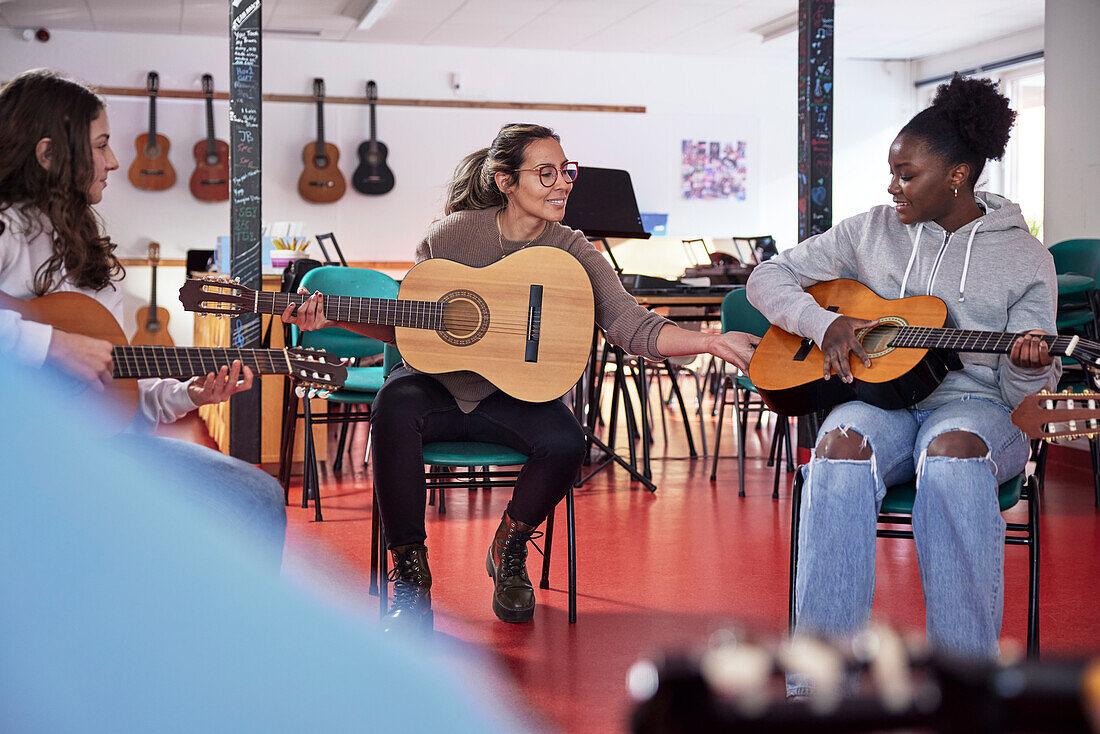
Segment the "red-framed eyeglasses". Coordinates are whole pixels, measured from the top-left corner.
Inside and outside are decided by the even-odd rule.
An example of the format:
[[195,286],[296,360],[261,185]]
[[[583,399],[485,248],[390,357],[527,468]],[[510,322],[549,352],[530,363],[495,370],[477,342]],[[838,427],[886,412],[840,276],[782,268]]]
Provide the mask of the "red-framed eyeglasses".
[[551,164],[547,164],[531,169],[516,169],[516,172],[527,171],[539,173],[539,179],[542,185],[547,188],[551,187],[556,183],[559,171],[566,181],[571,183],[575,181],[579,174],[579,164],[575,161],[567,161],[559,168]]

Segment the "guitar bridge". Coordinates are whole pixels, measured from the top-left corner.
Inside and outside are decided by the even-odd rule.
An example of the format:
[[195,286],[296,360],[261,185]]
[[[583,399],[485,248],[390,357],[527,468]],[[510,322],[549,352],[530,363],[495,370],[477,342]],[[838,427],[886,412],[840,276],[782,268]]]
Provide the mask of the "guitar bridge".
[[524,358],[526,362],[538,362],[539,335],[541,320],[541,311],[543,291],[543,285],[530,285],[528,316],[526,334],[525,354]]

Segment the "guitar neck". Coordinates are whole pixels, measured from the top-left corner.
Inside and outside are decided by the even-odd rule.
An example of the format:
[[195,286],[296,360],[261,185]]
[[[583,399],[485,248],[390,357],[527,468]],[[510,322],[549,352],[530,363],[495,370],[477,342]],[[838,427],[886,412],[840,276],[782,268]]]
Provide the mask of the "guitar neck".
[[149,120],[149,134],[150,144],[156,144],[156,116],[155,107],[156,95],[151,93],[150,97]]
[[373,100],[370,104],[369,114],[370,126],[370,148],[373,152],[377,150],[376,131],[375,102],[374,104]]
[[156,282],[156,273],[157,267],[155,264],[151,264],[151,286],[150,309],[151,313],[155,315],[153,316],[154,320],[157,307],[156,296],[157,289]]
[[[907,348],[940,349],[962,352],[998,353],[1009,353],[1013,343],[1024,333],[1013,333],[926,327],[900,327],[897,334],[889,341],[889,346]],[[1077,337],[1049,335],[1037,335],[1049,346],[1051,356],[1068,356],[1081,340]]]
[[[383,325],[432,330],[444,329],[444,305],[434,301],[420,301],[325,295],[324,300],[324,314],[329,320],[366,324]],[[254,310],[258,313],[271,314],[281,314],[289,304],[300,304],[308,299],[309,295],[262,291],[255,294]]]
[[182,378],[216,373],[223,366],[238,360],[258,374],[271,374],[286,375],[291,374],[291,365],[285,350],[190,347],[139,346],[117,346],[112,349],[113,378]]
[[214,122],[212,98],[209,94],[206,99],[207,149],[207,154],[208,158],[217,158],[217,151],[215,139]]
[[323,107],[323,103],[319,98],[316,102],[317,108],[317,156],[324,156],[325,143],[324,132]]

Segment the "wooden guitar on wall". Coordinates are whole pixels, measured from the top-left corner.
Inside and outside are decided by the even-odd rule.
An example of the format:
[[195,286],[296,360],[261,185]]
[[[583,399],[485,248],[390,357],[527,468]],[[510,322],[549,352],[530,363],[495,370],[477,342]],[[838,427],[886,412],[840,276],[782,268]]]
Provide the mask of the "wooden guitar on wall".
[[[577,260],[560,248],[537,246],[520,250],[485,268],[473,268],[445,259],[426,260],[413,267],[403,278],[397,300],[331,295],[324,297],[324,314],[331,320],[395,326],[396,343],[406,364],[430,375],[466,370],[478,373],[502,391],[523,401],[542,402],[559,398],[577,382],[587,364],[592,340],[594,315],[593,292],[587,273]],[[180,289],[180,300],[187,311],[231,316],[243,313],[281,314],[291,304],[301,304],[308,296],[289,293],[252,290],[230,281],[191,279]]]
[[150,305],[139,309],[137,315],[137,330],[131,342],[135,345],[146,345],[175,346],[167,328],[169,315],[166,309],[157,306],[156,296],[157,288],[156,272],[159,259],[159,244],[155,242],[150,242],[148,248],[148,260],[151,270],[151,288]]
[[[322,391],[333,391],[343,387],[348,372],[338,359],[315,351],[300,349],[255,349],[196,347],[171,347],[152,345],[129,346],[120,325],[104,306],[89,296],[74,292],[58,292],[32,299],[19,299],[0,292],[0,308],[16,311],[29,320],[47,324],[62,330],[112,342],[113,378],[105,391],[107,409],[96,428],[102,434],[116,433],[130,424],[139,409],[138,379],[151,377],[186,378],[217,372],[222,367],[238,359],[259,375],[286,375],[302,386]],[[88,386],[73,382],[80,392]]]
[[128,170],[128,178],[136,188],[152,191],[161,191],[169,188],[175,183],[176,173],[169,160],[168,155],[170,144],[166,136],[156,133],[156,99],[159,88],[159,75],[154,70],[147,75],[147,90],[149,94],[149,128],[147,133],[140,134],[135,141],[136,156]]
[[298,188],[302,197],[308,201],[316,203],[330,203],[339,200],[346,192],[346,182],[337,165],[339,158],[339,151],[334,144],[326,142],[324,138],[324,116],[323,105],[325,93],[324,80],[320,78],[314,78],[313,88],[317,109],[317,141],[307,143],[302,152],[302,157],[305,167],[299,179]]
[[[956,352],[1010,353],[1012,345],[1021,334],[948,328],[949,316],[946,304],[935,296],[915,296],[891,300],[882,298],[859,282],[845,278],[818,283],[807,290],[821,306],[851,317],[881,322],[857,334],[872,362],[870,369],[852,355],[850,362],[854,382],[847,384],[835,377],[827,381],[823,379],[824,353],[813,342],[772,326],[761,340],[750,363],[749,375],[766,404],[780,415],[803,415],[856,399],[888,410],[911,406],[929,396],[952,369],[962,368]],[[1053,356],[1072,356],[1093,369],[1100,368],[1100,343],[1072,336],[1042,335]]]
[[196,167],[190,179],[190,192],[201,201],[214,202],[227,201],[229,197],[229,147],[226,142],[215,138],[213,107],[214,80],[211,74],[203,74],[202,81],[206,110],[206,138],[197,142],[192,149]]
[[394,176],[386,162],[388,151],[387,146],[376,138],[376,120],[375,109],[378,96],[376,83],[372,80],[367,82],[367,95],[370,111],[370,139],[360,145],[357,152],[360,162],[352,177],[352,185],[358,192],[369,195],[380,195],[389,192],[394,186]]

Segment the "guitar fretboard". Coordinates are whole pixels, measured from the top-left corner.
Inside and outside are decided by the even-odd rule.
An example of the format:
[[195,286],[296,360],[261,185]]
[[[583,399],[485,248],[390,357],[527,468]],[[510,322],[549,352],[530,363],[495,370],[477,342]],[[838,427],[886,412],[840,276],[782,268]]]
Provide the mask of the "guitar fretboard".
[[[335,321],[394,326],[419,329],[440,330],[444,328],[444,305],[438,302],[325,295],[324,300],[324,311],[326,318]],[[300,304],[309,299],[308,295],[273,292],[257,292],[254,309],[259,313],[280,314],[291,304]]]
[[[889,345],[894,347],[932,349],[944,349],[963,352],[1006,353],[1010,352],[1012,345],[1024,333],[1014,333],[923,327],[900,327],[897,334],[890,340]],[[1047,335],[1038,336],[1049,345],[1051,355],[1065,356],[1073,341],[1074,337]]]
[[290,362],[284,350],[268,349],[249,349],[202,347],[130,346],[115,346],[112,351],[114,378],[187,377],[216,373],[222,367],[238,360],[258,374],[291,374]]

